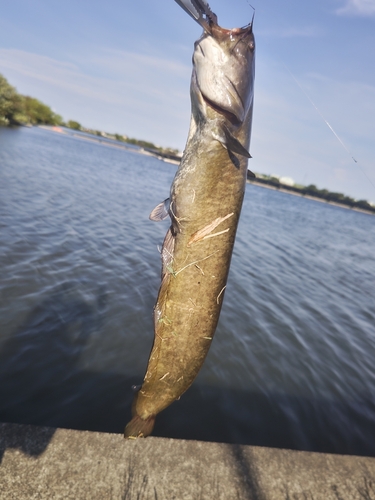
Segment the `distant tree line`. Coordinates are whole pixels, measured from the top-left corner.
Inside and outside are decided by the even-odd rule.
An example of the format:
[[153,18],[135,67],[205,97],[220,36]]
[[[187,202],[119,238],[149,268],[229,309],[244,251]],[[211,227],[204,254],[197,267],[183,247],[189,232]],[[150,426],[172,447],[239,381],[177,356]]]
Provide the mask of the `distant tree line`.
[[118,134],[109,134],[101,131],[84,128],[78,121],[70,120],[65,123],[60,115],[54,113],[50,107],[35,98],[19,94],[15,88],[9,84],[6,78],[0,74],[0,126],[35,125],[56,125],[65,126],[74,130],[82,131],[99,136],[108,137],[123,142],[133,144],[163,156],[177,158],[178,150],[170,148],[165,148],[157,146],[151,142],[132,138]]
[[[158,154],[161,154],[165,156],[169,156],[176,157],[180,152],[176,149],[160,147],[151,142],[143,140],[128,137],[123,135],[117,134],[108,134],[108,133],[104,136],[115,139],[119,141],[138,146],[142,148]],[[100,136],[104,134],[99,133]]]
[[15,88],[9,84],[5,77],[0,74],[0,125],[4,126],[23,125],[30,124],[35,125],[39,124],[58,125],[63,123],[62,117],[52,111],[50,107],[41,102],[35,98],[19,94]]
[[6,78],[0,74],[0,126],[35,125],[56,125],[65,126],[74,130],[79,130],[99,136],[109,137],[119,141],[129,143],[149,150],[162,155],[174,157],[178,154],[178,150],[170,148],[165,148],[157,146],[151,142],[132,138],[118,134],[109,134],[101,131],[84,128],[80,123],[74,120],[70,120],[65,123],[60,115],[54,113],[50,107],[35,98],[19,94],[15,88],[9,84]]
[[313,183],[307,186],[297,185],[292,186],[280,183],[279,179],[273,176],[257,175],[255,179],[248,175],[248,181],[269,185],[274,187],[303,195],[321,199],[326,201],[340,204],[354,208],[364,209],[364,210],[375,213],[375,207],[366,200],[357,200],[338,192],[331,192],[326,189],[319,189]]

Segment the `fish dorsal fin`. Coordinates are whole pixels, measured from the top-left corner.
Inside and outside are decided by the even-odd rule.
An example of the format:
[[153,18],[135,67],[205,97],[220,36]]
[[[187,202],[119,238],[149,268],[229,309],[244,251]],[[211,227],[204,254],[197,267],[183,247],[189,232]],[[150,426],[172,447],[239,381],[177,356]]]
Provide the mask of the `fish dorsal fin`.
[[167,218],[169,214],[170,201],[169,197],[155,207],[150,214],[149,217],[150,220],[157,222],[161,221]]
[[250,154],[246,149],[229,131],[225,126],[223,126],[223,130],[225,139],[225,144],[221,141],[224,146],[233,153],[236,153],[247,158],[251,158]]

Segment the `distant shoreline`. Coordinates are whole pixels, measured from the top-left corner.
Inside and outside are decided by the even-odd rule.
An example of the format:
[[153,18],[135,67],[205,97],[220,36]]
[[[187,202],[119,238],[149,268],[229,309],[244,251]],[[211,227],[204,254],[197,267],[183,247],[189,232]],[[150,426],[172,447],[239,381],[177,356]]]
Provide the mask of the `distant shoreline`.
[[[60,127],[53,126],[39,125],[38,128],[62,134],[91,142],[95,142],[99,144],[140,154],[153,157],[163,161],[177,166],[180,162],[176,159],[161,154],[140,146],[136,147],[130,147],[123,143],[116,144],[95,136],[91,137],[87,137],[73,131],[67,132]],[[375,215],[373,211],[368,210],[361,208],[354,207],[341,203],[324,199],[292,190],[282,186],[282,183],[279,186],[271,185],[256,179],[248,178],[247,182],[254,185],[268,189],[279,191],[288,194],[301,197],[315,201],[328,204],[342,208],[370,215]]]
[[282,187],[277,187],[272,185],[259,182],[255,179],[247,179],[247,182],[263,188],[279,191],[288,194],[308,199],[319,202],[324,203],[342,208],[354,211],[371,215],[375,215],[373,211],[355,207],[352,207],[348,205],[335,202],[305,194],[296,192],[297,191],[292,191]]
[[118,141],[118,144],[116,144],[114,139],[112,143],[106,138],[93,135],[91,137],[85,136],[72,129],[68,129],[69,131],[65,131],[62,127],[58,126],[38,125],[37,127],[45,130],[77,138],[84,141],[93,142],[103,145],[111,147],[128,151],[135,153],[153,157],[166,162],[177,165],[180,163],[176,159],[169,157],[172,155],[165,155],[162,153],[138,146],[129,145],[125,142]]

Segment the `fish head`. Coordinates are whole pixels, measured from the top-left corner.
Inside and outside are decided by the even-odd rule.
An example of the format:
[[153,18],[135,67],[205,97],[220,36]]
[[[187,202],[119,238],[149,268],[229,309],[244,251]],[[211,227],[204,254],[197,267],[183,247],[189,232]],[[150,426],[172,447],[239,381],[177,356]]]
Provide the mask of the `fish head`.
[[209,30],[205,30],[200,39],[196,42],[193,57],[193,78],[195,91],[201,94],[200,99],[230,120],[233,125],[240,126],[245,120],[252,105],[255,68],[255,41],[253,33],[253,22],[244,28],[226,29],[222,28],[215,22],[211,20],[209,24]]

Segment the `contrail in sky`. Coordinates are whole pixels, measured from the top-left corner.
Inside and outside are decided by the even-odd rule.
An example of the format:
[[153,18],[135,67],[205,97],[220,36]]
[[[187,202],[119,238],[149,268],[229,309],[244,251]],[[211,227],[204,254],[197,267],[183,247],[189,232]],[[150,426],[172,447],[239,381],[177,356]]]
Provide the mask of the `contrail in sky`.
[[307,93],[303,88],[295,77],[290,70],[284,63],[285,68],[286,68],[298,86],[322,118],[326,124],[341,144],[351,157],[355,163],[359,163],[357,161],[352,155],[350,151],[341,139],[327,120],[315,104]]
[[375,190],[375,186],[374,184],[367,174],[362,168],[358,162],[351,153],[349,149],[338,135],[330,124],[304,89],[285,63],[283,64],[295,82],[315,109],[332,132],[340,143],[360,169],[374,188]]

